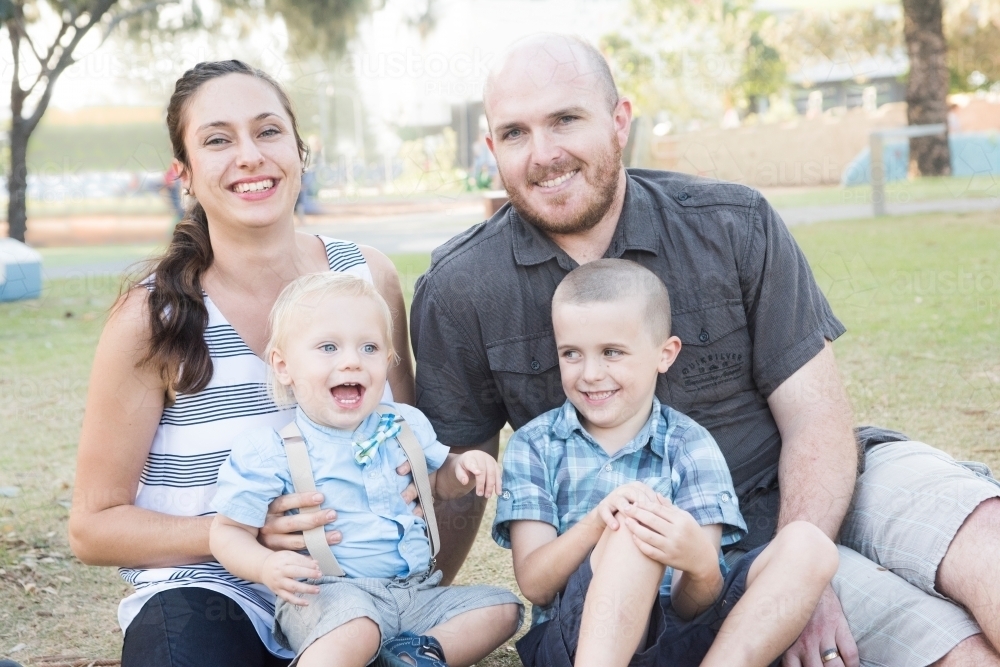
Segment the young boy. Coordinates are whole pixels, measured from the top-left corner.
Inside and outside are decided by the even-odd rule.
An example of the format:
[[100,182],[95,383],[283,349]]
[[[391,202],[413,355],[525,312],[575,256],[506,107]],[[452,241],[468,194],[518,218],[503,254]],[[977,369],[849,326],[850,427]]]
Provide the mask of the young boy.
[[511,437],[504,456],[504,480],[492,536],[500,545],[512,548],[515,574],[523,595],[534,604],[533,627],[517,646],[525,667],[657,665],[749,666],[770,664],[796,639],[837,568],[836,546],[817,528],[805,522],[790,523],[766,546],[748,553],[727,569],[719,547],[737,542],[746,532],[726,462],[708,431],[654,397],[658,374],[666,372],[680,351],[681,341],[671,334],[668,290],[656,275],[632,261],[605,259],[582,265],[567,275],[553,296],[552,317],[566,404],[529,422]]
[[379,410],[393,353],[390,310],[371,283],[347,274],[323,273],[299,277],[280,294],[271,315],[271,337],[265,356],[273,372],[272,392],[278,403],[298,402],[295,421],[304,439],[318,491],[324,494],[323,510],[337,510],[334,526],[343,539],[331,548],[346,577],[323,576],[313,558],[291,551],[271,551],[256,541],[271,501],[294,490],[282,437],[271,428],[248,432],[234,447],[219,471],[217,490],[212,506],[218,513],[209,534],[212,552],[233,575],[267,585],[279,598],[275,615],[275,636],[296,654],[298,665],[364,666],[373,660],[382,645],[379,665],[461,666],[476,663],[515,633],[520,621],[521,604],[511,592],[490,586],[438,587],[440,572],[434,573],[424,522],[400,496],[410,478],[396,473],[407,459],[397,439],[397,414],[410,424],[425,457],[435,498],[460,498],[475,488],[482,497],[500,490],[498,465],[487,453],[469,452],[456,456],[437,440],[428,420],[415,408],[393,403]]

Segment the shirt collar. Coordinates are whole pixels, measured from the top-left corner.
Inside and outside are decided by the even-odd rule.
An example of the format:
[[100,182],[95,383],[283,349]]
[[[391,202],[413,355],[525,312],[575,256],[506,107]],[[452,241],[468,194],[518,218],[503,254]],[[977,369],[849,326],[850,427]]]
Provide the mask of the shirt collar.
[[[651,413],[648,419],[635,437],[613,455],[637,451],[648,444],[653,452],[661,458],[665,458],[665,438],[656,436],[667,430],[661,427],[661,422],[666,418],[663,414],[662,405],[654,395]],[[552,434],[560,440],[566,441],[576,433],[599,448],[601,447],[583,427],[579,420],[578,411],[568,399],[557,413],[551,427]]]
[[327,439],[338,440],[349,442],[366,439],[375,433],[381,415],[376,411],[366,417],[356,430],[350,431],[319,424],[308,417],[301,408],[297,405],[295,421],[305,437],[307,431],[320,434]]
[[[626,171],[626,191],[623,207],[615,233],[605,255],[609,257],[618,258],[627,250],[640,250],[658,254],[658,240],[655,228],[657,223],[653,202],[647,192]],[[568,269],[575,268],[575,262],[554,242],[543,232],[519,216],[512,206],[509,212],[513,234],[513,249],[516,262],[520,265],[527,266],[540,264],[554,258]]]

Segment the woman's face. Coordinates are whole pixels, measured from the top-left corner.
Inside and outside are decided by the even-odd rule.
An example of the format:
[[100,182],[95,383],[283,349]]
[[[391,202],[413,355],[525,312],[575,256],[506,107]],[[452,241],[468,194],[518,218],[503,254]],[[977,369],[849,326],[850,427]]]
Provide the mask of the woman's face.
[[275,91],[267,82],[242,74],[230,74],[207,81],[188,102],[184,114],[184,140],[191,165],[182,171],[181,180],[203,207],[213,225],[228,223],[253,227],[262,227],[281,220],[291,223],[295,203],[301,184],[302,165],[290,119]]

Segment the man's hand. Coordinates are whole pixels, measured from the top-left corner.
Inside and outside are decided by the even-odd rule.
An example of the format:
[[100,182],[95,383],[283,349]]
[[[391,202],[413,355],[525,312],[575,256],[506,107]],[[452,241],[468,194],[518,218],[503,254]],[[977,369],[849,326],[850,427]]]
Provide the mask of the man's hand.
[[277,551],[270,554],[264,561],[261,567],[260,579],[270,590],[285,601],[298,606],[308,606],[308,602],[297,594],[319,594],[319,587],[298,581],[305,578],[317,579],[322,576],[317,563],[312,558],[290,551]]
[[[292,515],[285,515],[288,510],[319,506],[323,500],[322,493],[313,492],[309,493],[294,493],[280,496],[269,504],[264,526],[260,529],[257,539],[264,546],[274,551],[298,551],[306,549],[302,531],[331,523],[336,520],[336,512],[332,510],[315,512],[302,512]],[[341,542],[342,536],[339,531],[326,531],[327,544],[333,545]]]
[[501,492],[501,470],[496,460],[488,453],[477,450],[471,450],[463,453],[457,459],[455,467],[455,475],[458,482],[463,485],[469,484],[472,475],[475,479],[475,492],[477,496],[488,498],[495,492],[498,496]]
[[673,505],[670,500],[657,493],[652,501],[644,497],[623,510],[625,524],[632,533],[639,549],[648,557],[662,564],[687,573],[701,579],[706,572],[719,575],[718,552],[702,528],[690,513]]
[[612,530],[616,530],[620,527],[621,523],[616,515],[640,500],[644,499],[655,502],[656,494],[650,487],[642,482],[635,481],[618,487],[606,496],[591,513],[605,525]]
[[[782,663],[782,667],[860,667],[858,651],[855,641],[851,633],[841,605],[833,589],[828,585],[820,599],[808,623],[794,644],[785,652]],[[824,663],[820,657],[823,652],[833,648],[837,649],[840,657]]]

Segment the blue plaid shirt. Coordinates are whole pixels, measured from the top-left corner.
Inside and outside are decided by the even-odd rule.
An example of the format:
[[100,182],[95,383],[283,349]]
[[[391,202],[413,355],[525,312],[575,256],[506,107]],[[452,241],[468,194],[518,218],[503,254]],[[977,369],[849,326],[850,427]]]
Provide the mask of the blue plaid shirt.
[[[575,408],[570,402],[539,416],[514,433],[508,443],[503,459],[503,492],[498,501],[493,537],[501,547],[510,548],[509,522],[521,520],[541,521],[553,525],[559,536],[571,528],[617,487],[633,481],[642,481],[692,515],[700,525],[723,524],[722,547],[737,542],[746,534],[746,525],[741,515],[728,466],[716,442],[707,430],[685,415],[661,403],[654,397],[652,414],[636,437],[610,456],[582,427]],[[672,570],[667,568],[660,595],[669,595]],[[550,615],[546,609],[535,609],[533,623],[541,623]]]

